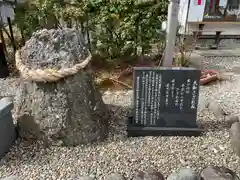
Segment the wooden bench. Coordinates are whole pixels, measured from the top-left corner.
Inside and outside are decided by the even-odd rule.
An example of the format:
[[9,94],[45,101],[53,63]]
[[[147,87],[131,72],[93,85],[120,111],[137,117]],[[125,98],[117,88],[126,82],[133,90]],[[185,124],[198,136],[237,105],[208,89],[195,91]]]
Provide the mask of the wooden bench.
[[198,22],[194,22],[191,21],[187,23],[194,24],[199,24],[197,25],[201,24],[205,24],[203,25],[210,24],[218,25],[227,24],[235,24],[240,25],[240,22],[230,21],[208,21]]
[[[212,39],[215,39],[215,41],[213,45],[210,45],[210,49],[217,49],[219,46],[220,42],[221,38],[220,40],[220,36],[222,32],[223,31],[214,31],[204,30],[205,22],[202,22],[198,24],[198,30],[194,31],[192,31],[193,33],[193,37],[196,37],[196,39],[204,39],[202,38],[201,37],[203,32],[215,32],[216,34],[215,33],[215,38]],[[199,49],[199,45],[198,47],[196,44],[195,49]]]
[[[191,32],[193,32],[193,36],[199,39],[215,39],[215,40],[214,44],[209,48],[213,49],[217,49],[219,46],[221,39],[239,39],[240,37],[240,35],[231,35],[229,36],[225,35],[221,36],[221,33],[225,31],[220,31],[204,30],[204,26],[208,24],[212,24],[217,26],[218,25],[227,25],[225,24],[234,25],[240,25],[240,22],[224,21],[204,21],[202,22],[187,22],[190,24],[194,24],[198,25],[198,30],[194,31]],[[204,35],[203,32],[215,32],[215,36],[213,35]],[[230,38],[228,37],[233,36]]]

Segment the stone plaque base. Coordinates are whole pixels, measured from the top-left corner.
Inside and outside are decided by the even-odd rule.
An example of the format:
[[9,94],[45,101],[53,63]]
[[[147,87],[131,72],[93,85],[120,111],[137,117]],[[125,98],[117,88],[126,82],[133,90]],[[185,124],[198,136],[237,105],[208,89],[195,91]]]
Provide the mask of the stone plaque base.
[[127,136],[130,137],[150,136],[197,136],[201,135],[202,132],[204,132],[204,129],[201,129],[196,126],[196,127],[181,128],[177,127],[152,127],[136,126],[132,124],[133,118],[131,117],[129,117],[129,122],[127,128]]

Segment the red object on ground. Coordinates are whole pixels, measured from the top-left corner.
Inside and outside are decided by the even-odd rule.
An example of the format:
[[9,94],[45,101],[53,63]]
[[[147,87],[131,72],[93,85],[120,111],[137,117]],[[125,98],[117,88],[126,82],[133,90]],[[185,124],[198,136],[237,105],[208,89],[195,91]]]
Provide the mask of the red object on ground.
[[202,72],[200,80],[200,85],[205,85],[211,82],[215,81],[219,79],[218,76],[218,75],[217,71],[213,70],[206,70],[202,71]]
[[[200,81],[200,85],[206,85],[214,81],[220,80],[219,79],[218,72],[215,70],[211,70],[212,69],[208,70],[203,70],[201,73]],[[180,65],[178,66],[172,66],[176,68],[181,68],[182,66]]]

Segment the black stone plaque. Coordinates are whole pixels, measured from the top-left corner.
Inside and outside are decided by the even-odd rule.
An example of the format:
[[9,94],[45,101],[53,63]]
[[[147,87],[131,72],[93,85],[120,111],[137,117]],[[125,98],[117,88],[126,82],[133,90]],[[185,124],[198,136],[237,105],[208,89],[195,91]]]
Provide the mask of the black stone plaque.
[[130,118],[128,126],[128,136],[167,135],[171,135],[175,134],[182,135],[191,135],[198,134],[203,131],[197,127],[196,121],[199,90],[199,83],[201,74],[200,70],[193,68],[168,68],[164,67],[158,68],[144,68],[134,68],[134,72],[133,76],[134,80],[134,103],[133,118]]

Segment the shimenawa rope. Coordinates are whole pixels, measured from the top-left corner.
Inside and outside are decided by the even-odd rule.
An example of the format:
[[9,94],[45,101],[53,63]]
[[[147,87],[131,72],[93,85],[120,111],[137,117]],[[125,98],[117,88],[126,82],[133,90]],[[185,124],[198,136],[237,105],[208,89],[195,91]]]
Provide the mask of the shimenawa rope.
[[87,58],[82,62],[77,64],[70,68],[60,69],[61,70],[49,69],[40,69],[32,70],[27,67],[22,61],[21,56],[19,51],[16,51],[15,56],[16,66],[19,71],[20,71],[21,75],[24,79],[33,81],[38,82],[54,82],[59,80],[65,77],[73,75],[77,73],[82,69],[87,66],[90,61],[92,57],[90,52],[87,54],[89,54]]

